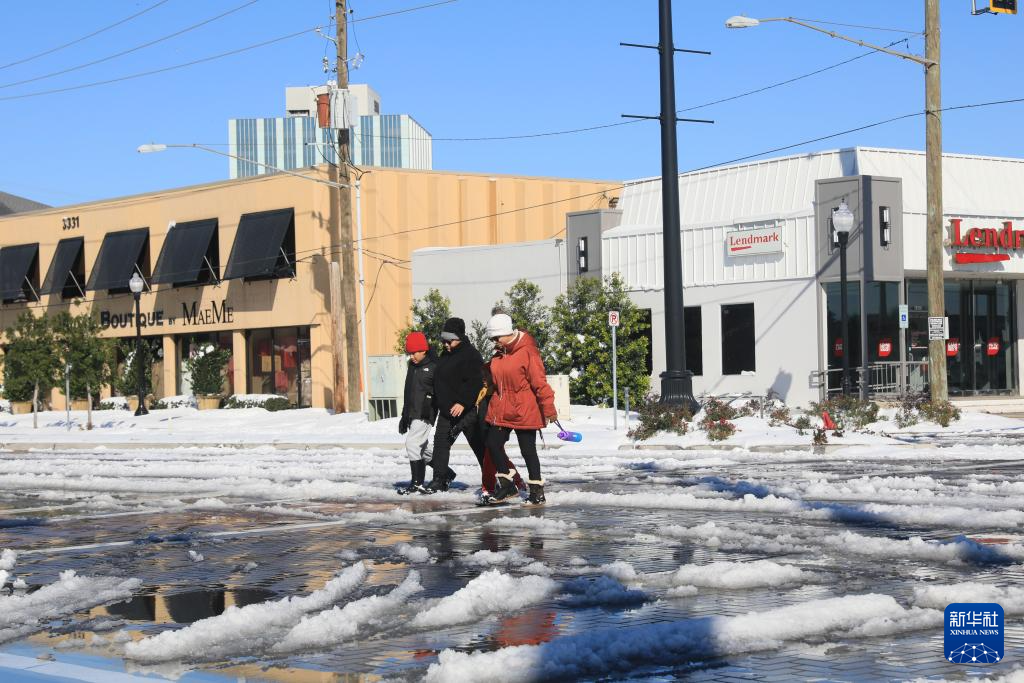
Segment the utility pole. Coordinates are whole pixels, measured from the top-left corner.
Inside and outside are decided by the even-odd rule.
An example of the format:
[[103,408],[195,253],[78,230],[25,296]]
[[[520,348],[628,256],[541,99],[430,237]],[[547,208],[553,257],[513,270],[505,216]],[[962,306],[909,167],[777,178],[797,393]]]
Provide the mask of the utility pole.
[[[351,188],[338,188],[337,242],[332,247],[332,262],[340,264],[341,275],[340,297],[332,297],[332,314],[334,331],[334,394],[335,410],[357,410],[360,403],[360,345],[357,315],[356,272],[352,234],[352,207]],[[337,89],[341,95],[348,87],[347,34],[347,13],[346,0],[335,0],[337,79]],[[346,116],[334,119],[342,124],[337,130],[338,168],[338,181],[349,186],[351,155],[351,149],[348,128],[344,125]],[[341,395],[341,387],[346,387],[345,397]]]
[[[926,91],[926,185],[927,207],[926,236],[928,317],[944,317],[944,269],[942,175],[941,82],[940,77],[940,19],[939,0],[925,0],[926,59],[930,62],[925,65]],[[948,400],[947,367],[945,348],[945,340],[930,340],[929,345],[929,381],[932,401]]]

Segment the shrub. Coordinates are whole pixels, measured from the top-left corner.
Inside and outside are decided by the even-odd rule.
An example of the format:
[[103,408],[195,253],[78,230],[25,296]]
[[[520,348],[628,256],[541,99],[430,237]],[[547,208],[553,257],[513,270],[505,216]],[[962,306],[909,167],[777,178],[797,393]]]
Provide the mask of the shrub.
[[689,429],[689,421],[693,419],[689,407],[662,404],[658,395],[651,394],[642,399],[637,408],[639,416],[639,424],[627,434],[632,440],[647,440],[659,432],[666,431],[680,435],[686,434]]
[[961,410],[948,401],[932,401],[928,400],[921,403],[918,408],[920,415],[928,421],[937,423],[943,427],[948,427],[952,421],[958,421],[961,416]]
[[225,349],[217,349],[211,343],[194,350],[183,364],[190,375],[193,394],[212,396],[221,394],[224,386],[224,370],[231,356],[231,352]]
[[[127,338],[118,340],[117,349],[124,361],[119,373],[112,379],[112,387],[116,393],[122,396],[136,395],[138,391],[138,371],[136,363],[136,340]],[[143,371],[143,394],[148,395],[152,386],[152,369],[154,353],[152,345],[152,341],[144,338],[141,347],[142,351],[141,360]]]
[[715,421],[706,418],[700,424],[701,429],[706,431],[709,441],[722,441],[727,439],[736,432],[736,428],[734,424],[726,419],[722,419]]
[[122,398],[116,397],[115,398],[100,400],[97,410],[128,410],[128,403]]
[[836,424],[839,431],[854,429],[861,429],[878,420],[879,410],[878,404],[872,401],[864,400],[854,396],[834,396],[825,401],[811,404],[812,412],[819,415],[826,410]]
[[816,446],[826,445],[828,442],[827,434],[824,428],[815,428],[812,440],[812,444]]
[[775,408],[769,413],[769,425],[772,427],[777,427],[783,424],[788,424],[791,418],[791,412],[789,408],[783,405]]
[[191,396],[169,396],[153,401],[149,408],[151,410],[156,410],[187,407],[196,407],[195,399]]
[[813,426],[811,419],[806,415],[802,415],[795,420],[795,422],[791,425],[797,430],[799,435],[804,435],[805,431],[812,428]]
[[48,318],[35,316],[30,312],[24,312],[18,318],[14,326],[6,330],[7,346],[4,353],[3,376],[5,396],[11,401],[31,401],[36,392],[41,402],[56,383],[61,369],[59,356],[54,353],[55,337]]
[[713,397],[704,404],[703,408],[704,420],[707,421],[717,422],[723,420],[730,420],[735,419],[738,415],[738,411],[727,403]]
[[287,398],[279,396],[241,395],[232,395],[223,400],[222,408],[227,409],[258,408],[262,408],[271,412],[290,409],[296,407],[289,402]]

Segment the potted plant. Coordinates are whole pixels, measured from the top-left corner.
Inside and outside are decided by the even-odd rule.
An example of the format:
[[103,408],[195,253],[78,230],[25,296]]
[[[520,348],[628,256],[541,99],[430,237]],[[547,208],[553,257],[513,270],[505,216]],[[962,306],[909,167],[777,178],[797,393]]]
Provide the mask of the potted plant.
[[203,410],[219,408],[223,390],[224,380],[224,369],[232,355],[229,350],[216,348],[213,344],[207,344],[193,349],[189,357],[184,362],[185,369],[190,373],[192,389],[197,399],[198,409]]
[[92,429],[91,415],[93,403],[98,399],[101,386],[108,383],[111,378],[109,359],[111,355],[112,340],[104,339],[99,336],[101,328],[96,318],[88,314],[72,315],[63,311],[54,319],[53,326],[62,355],[61,364],[70,364],[70,396],[72,410],[87,410],[87,429]]
[[56,382],[60,365],[60,358],[53,353],[55,338],[50,322],[46,317],[37,317],[28,311],[19,316],[15,325],[6,330],[7,344],[5,349],[3,374],[5,392],[11,403],[12,413],[19,414],[33,412],[33,428],[37,427],[37,413],[40,403],[40,396],[48,394]]

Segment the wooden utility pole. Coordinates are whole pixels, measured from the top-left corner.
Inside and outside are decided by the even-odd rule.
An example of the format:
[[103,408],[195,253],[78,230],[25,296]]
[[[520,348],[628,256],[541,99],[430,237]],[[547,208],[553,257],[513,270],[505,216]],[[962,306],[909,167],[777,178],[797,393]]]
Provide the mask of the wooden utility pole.
[[[942,178],[941,80],[940,75],[940,19],[939,0],[925,0],[926,59],[930,61],[926,66],[926,190],[927,204],[926,237],[928,312],[929,317],[944,317],[944,260]],[[948,399],[947,366],[944,340],[930,340],[929,345],[929,382],[932,401]]]
[[[353,240],[351,188],[338,188],[338,240],[332,247],[332,261],[341,265],[340,302],[332,295],[332,313],[334,328],[335,410],[358,410],[360,405],[360,349],[358,325],[356,287],[356,271]],[[336,20],[337,87],[341,96],[348,87],[347,38],[347,13],[346,0],[335,0]],[[345,116],[335,118],[341,125],[337,130],[339,181],[347,185],[350,177],[351,150],[348,129],[345,125]],[[340,96],[331,106],[345,106]],[[342,395],[342,387],[346,387],[345,396]]]

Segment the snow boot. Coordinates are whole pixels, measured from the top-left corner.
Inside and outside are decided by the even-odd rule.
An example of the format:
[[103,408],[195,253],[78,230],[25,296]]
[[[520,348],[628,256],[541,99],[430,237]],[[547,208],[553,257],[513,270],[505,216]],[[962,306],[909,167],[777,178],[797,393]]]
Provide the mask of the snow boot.
[[518,495],[518,490],[510,474],[496,473],[496,486],[492,496],[493,503],[499,503],[504,502]]
[[[455,480],[458,474],[449,466],[446,473],[444,478],[447,484],[449,484]],[[433,480],[439,480],[438,473],[434,470]],[[431,465],[432,469],[433,467],[432,463]]]
[[434,478],[424,489],[423,493],[431,494],[443,492],[447,492],[449,487],[447,479],[440,479]]
[[526,502],[529,505],[543,505],[546,501],[544,494],[544,480],[527,480],[529,487],[529,495]]
[[422,460],[410,461],[411,477],[409,485],[403,489],[399,489],[398,494],[407,495],[424,491],[423,483],[425,475],[426,463]]

